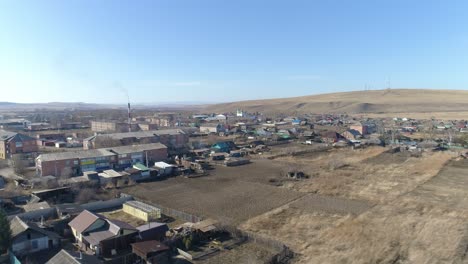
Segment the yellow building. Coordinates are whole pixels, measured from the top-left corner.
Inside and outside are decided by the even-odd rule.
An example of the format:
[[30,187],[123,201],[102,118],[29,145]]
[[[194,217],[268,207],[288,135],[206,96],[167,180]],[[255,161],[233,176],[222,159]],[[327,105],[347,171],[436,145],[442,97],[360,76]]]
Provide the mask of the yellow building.
[[156,207],[142,202],[136,201],[127,201],[127,202],[123,204],[123,210],[124,212],[134,216],[147,222],[149,222],[153,220],[161,218],[161,209],[160,209]]

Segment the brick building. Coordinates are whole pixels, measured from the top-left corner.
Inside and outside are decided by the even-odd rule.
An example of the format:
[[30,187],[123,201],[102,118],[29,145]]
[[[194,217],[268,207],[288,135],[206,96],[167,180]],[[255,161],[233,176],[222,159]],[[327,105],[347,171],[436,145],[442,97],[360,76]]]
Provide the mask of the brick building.
[[38,149],[36,139],[25,135],[13,132],[5,131],[0,131],[0,159],[6,159],[10,157],[14,154],[36,152]]
[[148,144],[129,146],[78,151],[59,153],[51,153],[39,155],[36,159],[36,171],[37,175],[42,176],[50,175],[57,176],[75,176],[80,175],[84,172],[91,171],[101,172],[105,170],[114,169],[124,169],[138,163],[150,164],[156,161],[166,160],[167,156],[167,147],[159,143]]
[[95,143],[97,142],[108,139],[115,142],[119,145],[147,144],[150,143],[161,143],[165,145],[170,148],[175,149],[183,147],[188,143],[189,139],[187,134],[183,130],[179,129],[169,129],[165,130],[141,131],[136,132],[116,133],[104,134],[100,134],[89,137],[83,140],[83,149],[93,149],[99,146]]
[[128,132],[130,127],[131,131],[137,131],[141,129],[137,126],[139,125],[135,123],[128,124],[127,122],[113,121],[90,121],[91,126],[91,130],[95,132]]
[[166,160],[168,154],[166,146],[160,143],[153,143],[151,144],[147,144],[127,146],[115,147],[108,150],[116,154],[117,159],[117,163],[115,168],[122,170],[126,168],[131,167],[135,164],[140,163],[144,164],[149,167],[149,164],[153,164],[158,161]]

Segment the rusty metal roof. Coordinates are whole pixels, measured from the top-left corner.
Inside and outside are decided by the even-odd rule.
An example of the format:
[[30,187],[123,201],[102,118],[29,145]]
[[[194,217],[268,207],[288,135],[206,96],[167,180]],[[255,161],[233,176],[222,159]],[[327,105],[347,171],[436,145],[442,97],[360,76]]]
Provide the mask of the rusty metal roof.
[[145,257],[150,253],[162,252],[163,251],[169,250],[169,247],[162,243],[158,241],[154,240],[148,240],[150,241],[139,242],[131,244],[132,248],[134,252],[137,251],[144,254],[146,256]]
[[94,223],[96,220],[100,218],[100,217],[86,210],[84,210],[69,223],[69,226],[73,228],[79,233],[81,233]]

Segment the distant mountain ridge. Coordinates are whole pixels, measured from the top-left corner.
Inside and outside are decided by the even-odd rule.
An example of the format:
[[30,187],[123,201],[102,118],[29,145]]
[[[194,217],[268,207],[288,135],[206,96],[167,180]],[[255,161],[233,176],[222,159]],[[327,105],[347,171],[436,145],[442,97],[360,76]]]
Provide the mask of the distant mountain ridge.
[[232,112],[238,109],[250,112],[277,113],[284,113],[288,114],[303,113],[406,113],[429,112],[439,112],[462,111],[468,112],[468,91],[462,90],[442,90],[420,89],[387,89],[383,90],[374,90],[332,93],[306,96],[286,98],[259,100],[254,100],[208,105],[203,110],[207,112]]
[[19,110],[23,109],[27,110],[34,109],[82,109],[105,108],[112,108],[119,107],[118,105],[114,105],[94,104],[79,102],[60,102],[38,103],[26,103],[4,102],[0,102],[0,109],[7,110]]
[[[43,109],[54,110],[77,109],[114,109],[127,108],[127,104],[100,104],[80,102],[59,102],[37,103],[26,103],[4,102],[0,102],[0,110],[26,110]],[[148,103],[142,104],[138,103],[132,104],[132,108],[136,109],[137,108],[141,109],[146,108],[174,108],[178,109],[191,108],[198,108],[203,103],[187,103],[181,102],[179,103],[176,102],[172,103]]]

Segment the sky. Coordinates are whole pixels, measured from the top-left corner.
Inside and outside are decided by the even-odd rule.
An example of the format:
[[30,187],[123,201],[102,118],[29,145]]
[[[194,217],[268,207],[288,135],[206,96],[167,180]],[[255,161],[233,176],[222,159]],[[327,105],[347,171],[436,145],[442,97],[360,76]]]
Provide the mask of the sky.
[[0,0],[0,101],[27,103],[36,102],[59,102],[122,103],[127,101],[127,92],[132,103],[219,102],[253,99],[286,97],[353,90],[399,88],[468,89],[468,1],[394,0],[330,0],[286,1],[238,0],[234,1],[174,0]]

